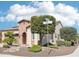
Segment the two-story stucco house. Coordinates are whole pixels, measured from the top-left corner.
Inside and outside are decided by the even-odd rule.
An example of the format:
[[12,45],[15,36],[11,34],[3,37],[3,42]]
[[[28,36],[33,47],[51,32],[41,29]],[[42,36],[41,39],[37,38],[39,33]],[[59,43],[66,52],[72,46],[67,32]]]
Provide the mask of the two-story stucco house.
[[[31,47],[33,44],[38,45],[38,40],[39,42],[40,38],[39,34],[35,34],[37,33],[33,34],[31,31],[31,26],[29,25],[31,25],[30,21],[24,20],[24,19],[18,22],[19,25],[15,27],[9,28],[5,30],[0,30],[0,44],[4,43],[2,42],[6,37],[6,32],[10,31],[14,33],[13,35],[16,39],[17,40],[17,44],[20,46],[24,46]],[[53,42],[56,43],[56,40],[59,39],[60,39],[60,28],[62,28],[62,26],[61,22],[57,22],[55,29],[55,33],[53,35],[49,35],[49,42]],[[43,39],[42,43],[40,44],[45,44],[46,43],[46,39]],[[54,38],[51,38],[52,37]]]

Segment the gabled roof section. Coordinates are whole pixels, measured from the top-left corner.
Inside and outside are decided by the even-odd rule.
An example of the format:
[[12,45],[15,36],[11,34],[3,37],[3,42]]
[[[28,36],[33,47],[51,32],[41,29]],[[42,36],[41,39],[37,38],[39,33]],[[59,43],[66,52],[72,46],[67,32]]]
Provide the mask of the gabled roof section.
[[29,22],[28,23],[31,21],[24,19],[22,19],[22,20],[17,23],[25,22]]
[[63,26],[61,22],[62,21],[58,21],[57,20],[56,25],[61,24],[62,28]]

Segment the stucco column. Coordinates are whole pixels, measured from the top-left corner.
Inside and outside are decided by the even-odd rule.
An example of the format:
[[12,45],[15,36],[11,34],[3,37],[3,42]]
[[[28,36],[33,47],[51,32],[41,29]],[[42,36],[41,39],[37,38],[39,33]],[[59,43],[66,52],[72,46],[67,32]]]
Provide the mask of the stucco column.
[[28,28],[27,31],[27,42],[26,42],[28,47],[31,47],[32,45],[32,37],[31,28]]
[[2,42],[5,38],[5,32],[2,32]]

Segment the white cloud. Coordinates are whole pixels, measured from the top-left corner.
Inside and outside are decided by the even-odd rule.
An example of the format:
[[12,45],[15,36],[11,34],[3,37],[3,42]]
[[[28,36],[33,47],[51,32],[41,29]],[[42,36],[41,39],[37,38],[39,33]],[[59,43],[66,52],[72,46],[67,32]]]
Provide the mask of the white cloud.
[[[79,18],[79,16],[78,9],[75,8],[71,6],[59,3],[60,4],[56,5],[55,10],[56,8],[55,13],[60,17],[58,17],[60,20],[63,24],[63,25],[68,26],[73,26],[75,24],[75,20],[76,22]],[[55,16],[57,17],[56,14]],[[61,18],[62,19],[60,19],[60,18]],[[79,24],[79,21],[78,22]]]
[[77,12],[78,10],[75,8],[71,6],[60,3],[59,4],[55,6],[55,11],[61,13],[67,14],[71,14],[72,13],[73,14]]
[[15,20],[16,16],[12,14],[7,14],[5,17],[5,19],[9,21],[10,20]]
[[12,20],[21,21],[19,20],[26,18],[24,19],[29,20],[31,16],[37,15],[35,16],[42,15],[51,15],[55,17],[57,21],[60,20],[64,26],[73,26],[75,23],[76,20],[79,24],[79,16],[78,9],[72,6],[63,4],[62,3],[58,3],[56,6],[53,2],[33,2],[33,6],[27,5],[29,6],[24,5],[16,4],[13,5],[9,8],[8,13],[6,16],[2,17],[0,17],[0,19],[4,20],[2,19]]
[[16,5],[12,5],[10,8],[9,12],[16,15],[25,15],[35,13],[37,11],[36,8],[34,8],[30,6],[23,5],[15,4]]
[[49,13],[54,11],[54,4],[51,2],[39,2],[41,3],[37,2],[39,3],[34,3],[34,5],[37,5],[38,9],[38,11],[43,13],[44,12],[48,12]]
[[[73,26],[75,23],[75,21],[78,21],[79,24],[78,18],[79,20],[79,16],[78,9],[69,5],[67,5],[60,3],[56,5],[53,4],[55,3],[49,2],[39,2],[36,4],[35,2],[35,5],[39,6],[38,7],[38,8],[41,12],[41,13],[37,12],[40,14],[43,13],[41,14],[48,14],[53,16],[57,19],[55,20],[60,20],[64,26]],[[41,9],[42,9],[42,10],[41,11]]]
[[18,21],[22,20],[23,19],[30,20],[31,16],[19,16],[15,19]]
[[8,21],[12,21],[13,19],[13,22],[16,18],[16,16],[12,14],[8,14],[5,16],[1,16],[0,18],[0,22],[3,22],[7,20]]

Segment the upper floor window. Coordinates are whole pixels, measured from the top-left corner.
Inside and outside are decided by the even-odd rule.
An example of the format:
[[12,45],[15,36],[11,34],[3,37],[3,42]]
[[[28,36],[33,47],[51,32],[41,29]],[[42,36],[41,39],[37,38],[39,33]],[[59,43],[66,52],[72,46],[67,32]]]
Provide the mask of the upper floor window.
[[15,37],[19,36],[19,34],[17,33],[12,35]]

